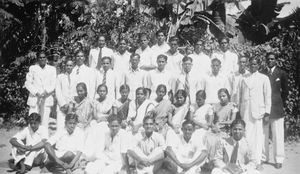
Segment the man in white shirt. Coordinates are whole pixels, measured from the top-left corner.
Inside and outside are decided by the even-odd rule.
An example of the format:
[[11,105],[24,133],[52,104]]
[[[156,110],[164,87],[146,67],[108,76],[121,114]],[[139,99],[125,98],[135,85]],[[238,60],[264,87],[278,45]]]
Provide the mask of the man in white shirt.
[[176,91],[180,89],[182,89],[186,91],[187,93],[187,102],[190,104],[195,104],[196,102],[196,94],[198,90],[203,90],[204,87],[202,81],[203,81],[203,77],[202,77],[198,74],[191,72],[193,65],[193,60],[192,58],[188,56],[184,56],[182,60],[182,63],[183,71],[178,77],[176,81]]
[[29,124],[26,128],[19,132],[10,139],[10,143],[11,143],[13,147],[12,150],[12,156],[14,160],[14,167],[12,168],[16,169],[17,164],[20,164],[20,169],[19,173],[21,174],[26,173],[26,170],[30,170],[33,165],[37,166],[38,165],[42,164],[44,152],[43,149],[44,144],[48,138],[48,133],[47,129],[43,126],[40,126],[41,120],[41,116],[37,113],[31,113],[28,119]]
[[[80,158],[82,154],[84,143],[83,138],[84,140],[84,134],[81,129],[76,126],[78,122],[78,116],[75,114],[70,113],[66,115],[65,120],[65,129],[62,130],[57,132],[49,139],[45,145],[44,149],[48,155],[48,159],[46,163],[46,166],[50,166],[51,164],[62,168],[67,174],[71,174],[73,170],[75,170],[77,166],[76,164],[78,163]],[[55,144],[55,149],[54,147]]]
[[134,143],[133,147],[128,150],[128,155],[134,159],[135,165],[137,169],[137,173],[143,174],[145,173],[149,174],[152,173],[156,173],[156,170],[160,168],[162,160],[164,157],[165,141],[162,135],[156,132],[154,132],[154,118],[149,116],[146,116],[143,120],[143,127],[146,131],[140,132],[134,136]]
[[139,39],[140,44],[140,48],[138,48],[135,52],[135,53],[140,55],[140,63],[139,68],[143,70],[149,71],[153,69],[155,69],[155,60],[153,60],[153,54],[152,50],[149,46],[149,38],[147,34],[143,33],[141,33]]
[[239,84],[243,78],[249,75],[251,73],[246,69],[247,63],[248,61],[246,57],[241,57],[239,60],[238,65],[239,63],[239,70],[232,75],[229,79],[230,83],[230,87],[232,92],[231,97],[231,101],[235,103],[236,104],[238,104],[239,100],[239,95],[238,91]]
[[194,53],[188,56],[191,57],[193,60],[193,65],[192,72],[195,73],[202,75],[202,76],[207,75],[210,73],[211,62],[210,57],[206,55],[206,54],[202,52],[203,46],[203,41],[199,40],[195,43],[194,49]]
[[73,61],[71,60],[67,60],[65,64],[65,73],[60,74],[57,76],[55,92],[57,101],[57,129],[64,129],[65,115],[67,113],[69,104],[72,99],[73,95],[72,97],[71,80],[71,74],[73,67]]
[[130,65],[129,60],[130,62],[130,54],[127,50],[127,41],[125,39],[121,39],[118,44],[118,50],[115,52],[114,57],[114,63],[113,70],[119,74],[121,74],[125,72],[129,69]]
[[54,104],[53,97],[55,87],[56,79],[56,71],[55,67],[48,65],[46,55],[43,51],[38,54],[38,64],[30,66],[29,71],[26,76],[25,86],[29,93],[27,104],[30,108],[29,109],[29,114],[35,112],[40,114],[42,118],[42,125],[48,128],[49,118],[51,106]]
[[[161,54],[157,56],[157,68],[154,70],[150,71],[147,77],[147,85],[150,90],[151,88],[152,93],[151,94],[151,99],[155,99],[156,98],[156,94],[155,92],[157,89],[158,85],[162,84],[166,86],[167,87],[167,91],[165,92],[169,92],[172,91],[174,95],[175,91],[175,78],[172,73],[166,70],[165,67],[166,66],[168,57],[165,55]],[[167,94],[166,97],[168,97]]]
[[175,37],[171,37],[169,41],[170,48],[166,53],[166,54],[168,57],[168,61],[166,66],[166,70],[167,70],[176,75],[180,74],[182,72],[181,61],[183,57],[183,56],[178,50],[178,42],[179,42],[178,38],[174,36]]
[[89,67],[91,68],[95,68],[99,70],[101,67],[101,59],[104,57],[110,57],[113,61],[113,50],[110,50],[112,49],[106,47],[106,39],[104,35],[100,35],[98,38],[98,46],[100,47],[95,48],[90,50],[89,57]]
[[234,53],[229,50],[229,39],[227,38],[223,38],[219,40],[220,48],[221,49],[221,53],[213,53],[212,55],[212,59],[217,58],[221,61],[222,67],[221,72],[225,74],[225,75],[229,75],[237,71],[238,71],[238,58],[237,54]]
[[161,54],[165,54],[170,48],[170,47],[165,41],[166,37],[165,33],[161,30],[160,30],[156,32],[157,44],[153,45],[151,48],[153,55],[153,59],[157,58],[157,56]]
[[244,121],[240,119],[237,119],[232,122],[231,127],[231,132],[232,136],[227,138],[222,139],[220,145],[217,149],[214,161],[214,169],[212,170],[212,174],[229,174],[233,173],[250,174],[259,174],[260,172],[254,169],[256,168],[255,160],[251,151],[249,144],[244,136],[245,132],[245,126],[246,126]]
[[147,83],[147,72],[139,68],[140,56],[139,54],[132,54],[130,57],[130,69],[127,70],[124,74],[122,78],[122,84],[127,84],[130,88],[130,92],[128,98],[132,100],[136,99],[135,98],[135,92],[137,88],[142,87],[146,87]]
[[86,174],[98,174],[102,173],[109,174],[116,174],[120,172],[128,171],[128,159],[126,155],[130,142],[130,138],[126,131],[120,128],[121,122],[122,122],[121,118],[115,115],[113,115],[108,118],[109,126],[109,131],[105,132],[104,140],[102,139],[98,141],[103,143],[99,148],[98,146],[97,158],[96,160],[87,164],[85,171]]
[[71,79],[71,82],[72,96],[76,96],[77,95],[76,88],[77,84],[82,82],[86,84],[87,88],[87,94],[90,99],[92,99],[95,97],[96,89],[96,70],[92,69],[88,67],[84,64],[85,57],[85,53],[81,50],[79,50],[76,54],[76,65],[73,69],[70,75]]
[[207,156],[207,151],[202,139],[196,136],[192,136],[195,130],[195,126],[193,122],[187,120],[182,123],[182,134],[178,135],[178,137],[174,136],[175,135],[168,134],[166,140],[167,147],[165,152],[167,156],[169,169],[174,173],[183,172],[186,174],[191,174],[200,173],[201,169],[200,167],[202,166]]
[[[119,81],[120,81],[119,76],[115,71],[111,69],[112,65],[112,59],[109,57],[103,57],[101,61],[101,64],[102,68],[98,71],[97,69],[96,80],[97,88],[100,84],[104,84],[106,85],[108,89],[107,94],[107,98],[114,100],[118,98],[118,94],[120,84]],[[97,95],[96,99],[98,97]]]
[[226,88],[226,89],[230,90],[229,81],[228,77],[221,73],[220,70],[221,66],[221,62],[219,59],[215,58],[211,60],[211,66],[212,70],[210,74],[204,78],[203,83],[204,89],[206,93],[206,103],[211,104],[215,104],[219,102],[218,95],[218,90],[222,88]]

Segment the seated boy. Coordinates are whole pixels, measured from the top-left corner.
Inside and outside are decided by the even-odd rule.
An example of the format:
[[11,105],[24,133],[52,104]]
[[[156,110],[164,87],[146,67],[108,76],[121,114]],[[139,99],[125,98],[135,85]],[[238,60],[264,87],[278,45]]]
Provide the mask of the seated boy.
[[115,115],[113,115],[108,117],[109,127],[109,131],[104,133],[104,139],[98,140],[103,143],[103,146],[98,147],[97,150],[96,160],[87,164],[85,171],[86,174],[98,174],[102,173],[109,174],[115,174],[128,171],[128,161],[126,152],[127,152],[130,139],[128,134],[124,129],[120,129],[121,127],[121,122],[122,122],[121,118]]
[[26,128],[19,132],[14,136],[10,140],[10,144],[11,143],[13,147],[12,150],[12,156],[14,160],[14,164],[12,167],[16,170],[16,166],[20,166],[20,171],[17,172],[19,173],[26,173],[26,170],[29,170],[32,166],[33,165],[38,165],[42,164],[44,155],[42,154],[44,153],[43,148],[44,144],[48,137],[47,132],[48,132],[46,128],[40,125],[41,121],[41,116],[37,113],[31,113],[28,120],[29,124]]
[[57,132],[50,138],[49,139],[45,145],[45,150],[48,155],[48,159],[47,163],[49,167],[51,163],[52,165],[61,167],[67,173],[72,173],[72,171],[76,169],[77,165],[82,154],[83,144],[84,135],[82,131],[76,126],[78,122],[78,116],[75,114],[71,113],[66,115],[65,120],[65,128]]
[[215,168],[212,170],[212,174],[237,174],[235,173],[244,174],[259,174],[260,172],[254,169],[256,168],[255,160],[251,154],[250,148],[244,136],[245,130],[245,123],[242,119],[237,119],[232,122],[231,126],[231,130],[232,136],[228,138],[222,139],[220,147],[218,147],[215,158],[214,163]]
[[146,116],[143,120],[143,126],[145,131],[141,132],[134,136],[134,143],[133,147],[128,150],[127,153],[129,156],[135,160],[135,164],[137,168],[137,173],[140,174],[149,174],[156,173],[157,169],[159,168],[163,158],[164,158],[164,153],[165,143],[164,139],[162,135],[158,133],[153,131],[154,129],[154,118],[150,117],[151,116]]
[[179,134],[178,137],[168,133],[166,139],[167,143],[166,154],[168,158],[166,163],[165,161],[165,167],[173,173],[178,173],[183,172],[186,174],[191,174],[200,173],[201,169],[200,167],[204,162],[207,156],[207,152],[206,147],[202,144],[203,140],[195,136],[192,136],[195,130],[195,124],[191,121],[187,120],[183,122],[181,130],[183,134]]

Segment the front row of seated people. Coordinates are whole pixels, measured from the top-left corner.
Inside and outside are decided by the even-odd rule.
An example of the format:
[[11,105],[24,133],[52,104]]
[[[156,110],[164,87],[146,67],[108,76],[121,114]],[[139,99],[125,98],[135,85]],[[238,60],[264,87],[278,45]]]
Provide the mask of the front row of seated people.
[[[107,117],[108,125],[108,130],[105,132],[98,132],[97,137],[97,146],[95,158],[91,160],[85,159],[86,155],[84,152],[84,130],[79,126],[79,121],[78,116],[74,113],[67,114],[65,118],[65,127],[57,132],[49,138],[44,127],[40,126],[41,120],[40,114],[32,113],[29,117],[29,126],[16,134],[10,141],[13,147],[12,154],[16,170],[20,173],[25,173],[34,166],[42,165],[47,167],[48,169],[53,168],[70,173],[77,169],[82,167],[82,160],[87,163],[84,168],[85,174],[112,173],[132,173],[134,169],[138,173],[144,174],[157,173],[180,173],[193,174],[200,173],[202,165],[207,161],[208,151],[207,149],[209,145],[204,143],[204,138],[200,136],[201,129],[197,129],[193,121],[188,119],[183,121],[181,128],[181,133],[177,134],[173,129],[168,129],[165,136],[156,131],[156,122],[153,116],[148,115],[143,118],[142,123],[143,130],[133,135],[124,129],[121,128],[122,124],[122,119],[117,115],[111,115]],[[221,139],[213,159],[211,159],[214,166],[211,174],[228,174],[232,173],[255,174],[260,172],[255,170],[255,161],[252,157],[249,146],[244,136],[245,130],[245,122],[240,119],[235,119],[230,125],[231,135]]]

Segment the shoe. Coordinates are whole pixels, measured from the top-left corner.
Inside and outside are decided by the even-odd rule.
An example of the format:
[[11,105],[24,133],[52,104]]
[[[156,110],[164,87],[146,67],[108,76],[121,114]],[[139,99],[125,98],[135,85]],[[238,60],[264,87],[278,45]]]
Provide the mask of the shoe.
[[278,169],[282,168],[282,164],[280,163],[276,163],[275,166],[276,169]]

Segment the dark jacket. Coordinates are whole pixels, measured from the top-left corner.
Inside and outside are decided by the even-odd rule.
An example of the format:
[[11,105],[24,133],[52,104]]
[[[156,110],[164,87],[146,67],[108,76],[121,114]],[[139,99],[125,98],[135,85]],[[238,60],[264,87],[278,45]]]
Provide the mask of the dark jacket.
[[276,66],[272,74],[269,73],[268,76],[270,80],[272,92],[271,103],[271,109],[270,118],[280,118],[284,117],[284,107],[286,104],[286,102],[288,94],[288,80],[287,75],[284,71],[277,67]]

